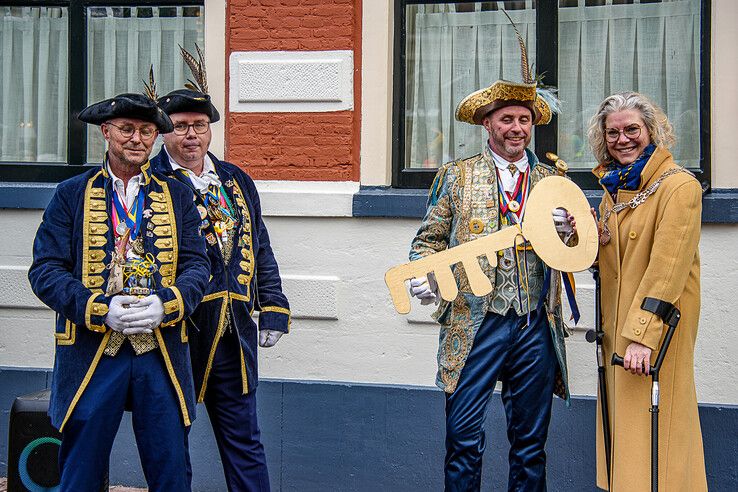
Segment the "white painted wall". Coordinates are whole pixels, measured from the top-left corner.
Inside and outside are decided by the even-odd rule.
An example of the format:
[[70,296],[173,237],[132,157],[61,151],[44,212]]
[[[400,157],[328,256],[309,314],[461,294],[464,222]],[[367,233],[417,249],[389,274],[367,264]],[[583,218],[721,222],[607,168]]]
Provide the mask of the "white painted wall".
[[[430,310],[415,303],[408,317],[395,314],[383,278],[384,273],[389,267],[405,261],[408,247],[418,225],[418,220],[373,219],[281,216],[266,218],[274,249],[284,277],[284,287],[293,307],[292,331],[272,349],[261,350],[261,377],[273,378],[418,385],[431,387],[434,383],[438,328],[430,320]],[[738,250],[735,246],[738,225],[721,226],[709,225],[704,228],[701,245],[702,259],[703,306],[696,358],[697,391],[700,402],[738,404],[738,342],[734,326],[738,311],[734,293],[738,291]],[[41,217],[40,212],[3,210],[0,214],[0,230],[14,232],[0,239],[0,366],[51,367],[53,362],[53,313],[38,303],[30,290],[26,277],[34,234]],[[592,281],[588,274],[578,274],[578,289],[583,320],[568,342],[572,389],[574,394],[591,395],[596,392],[596,370],[593,346],[584,341],[584,331],[592,325]]]

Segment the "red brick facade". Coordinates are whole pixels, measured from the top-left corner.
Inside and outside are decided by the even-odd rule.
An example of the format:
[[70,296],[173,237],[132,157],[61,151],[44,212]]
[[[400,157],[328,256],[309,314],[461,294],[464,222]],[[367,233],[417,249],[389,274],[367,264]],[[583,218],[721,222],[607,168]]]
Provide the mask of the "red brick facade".
[[361,0],[229,0],[227,9],[226,42],[226,61],[233,51],[295,51],[354,50],[354,109],[350,111],[304,113],[228,113],[226,131],[226,159],[243,166],[254,179],[293,180],[359,181],[361,74]]

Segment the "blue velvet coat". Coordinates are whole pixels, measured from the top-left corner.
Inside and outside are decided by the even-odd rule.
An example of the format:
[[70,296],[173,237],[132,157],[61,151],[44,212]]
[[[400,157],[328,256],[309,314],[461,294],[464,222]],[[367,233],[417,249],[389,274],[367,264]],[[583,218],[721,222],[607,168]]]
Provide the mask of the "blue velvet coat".
[[[258,330],[268,329],[288,333],[291,317],[287,297],[282,293],[280,273],[271,247],[268,233],[262,218],[259,196],[253,181],[245,172],[233,164],[221,161],[209,153],[221,182],[238,215],[237,241],[227,265],[218,244],[207,245],[208,253],[212,266],[210,282],[202,302],[191,317],[192,327],[190,340],[193,372],[198,403],[204,400],[213,359],[222,334],[229,326],[227,307],[231,309],[230,329],[236,330],[240,343],[240,357],[243,395],[254,389],[258,384],[257,352],[258,342],[257,327],[251,316],[254,310],[260,311]],[[163,147],[161,151],[151,162],[156,172],[179,180],[190,188],[190,194],[197,204],[203,205],[202,197],[185,174],[173,170]],[[203,235],[214,232],[211,223],[202,230]]]
[[[95,371],[111,333],[104,321],[111,298],[104,295],[109,273],[105,266],[110,262],[114,244],[111,216],[112,181],[104,168],[96,168],[60,183],[44,214],[35,239],[29,277],[31,287],[40,300],[56,312],[56,349],[49,414],[55,427],[62,430]],[[161,325],[154,330],[170,379],[178,398],[184,424],[188,426],[195,417],[195,401],[185,317],[192,313],[202,298],[208,280],[209,264],[204,239],[198,234],[199,214],[193,204],[190,191],[180,183],[152,173],[149,162],[143,166],[145,197],[142,228],[145,250],[156,258],[157,270],[154,276],[156,292],[163,302],[165,315]]]

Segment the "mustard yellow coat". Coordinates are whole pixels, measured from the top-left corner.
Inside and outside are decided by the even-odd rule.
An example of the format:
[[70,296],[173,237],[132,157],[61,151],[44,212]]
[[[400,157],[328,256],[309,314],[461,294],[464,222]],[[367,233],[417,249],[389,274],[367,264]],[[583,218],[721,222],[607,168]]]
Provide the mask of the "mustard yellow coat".
[[[659,457],[659,489],[671,492],[697,492],[707,490],[702,441],[693,373],[693,357],[700,310],[700,264],[698,248],[701,222],[701,187],[697,180],[687,173],[677,173],[666,178],[653,195],[635,209],[628,208],[608,218],[611,241],[599,249],[604,347],[607,363],[607,385],[612,446],[612,476],[609,491],[650,492],[650,400],[651,378],[632,374],[609,364],[613,351],[623,356],[627,347],[633,340],[654,349],[651,359],[652,365],[666,330],[660,318],[639,308],[645,296],[672,302],[680,309],[682,316],[660,372]],[[619,191],[617,201],[627,201],[655,181],[666,171],[677,166],[668,150],[658,147],[643,170],[640,188],[635,191]],[[597,486],[608,490],[601,424],[601,415],[598,398],[597,421]],[[601,218],[615,203],[606,191],[599,208]],[[593,171],[599,175],[602,165]]]

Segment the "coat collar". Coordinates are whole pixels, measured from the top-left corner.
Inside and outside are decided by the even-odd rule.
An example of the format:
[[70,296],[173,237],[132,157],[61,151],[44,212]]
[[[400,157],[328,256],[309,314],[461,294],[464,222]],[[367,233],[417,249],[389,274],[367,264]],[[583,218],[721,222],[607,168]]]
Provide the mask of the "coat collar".
[[[169,161],[169,157],[163,145],[159,153],[153,160],[154,170],[170,177],[175,177],[175,173]],[[223,165],[221,161],[210,152],[208,150],[207,154],[210,158],[214,166],[216,172],[223,183],[229,180],[233,179],[233,173]],[[178,175],[176,179],[186,179],[191,186],[192,184],[189,179],[182,175]]]
[[[142,185],[146,186],[150,182],[153,170],[153,167],[150,160],[147,160],[147,162],[141,166],[140,170],[143,175],[143,181]],[[102,174],[105,179],[111,178],[110,172],[108,170],[108,155],[106,151],[103,163],[101,167]]]

